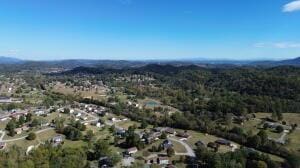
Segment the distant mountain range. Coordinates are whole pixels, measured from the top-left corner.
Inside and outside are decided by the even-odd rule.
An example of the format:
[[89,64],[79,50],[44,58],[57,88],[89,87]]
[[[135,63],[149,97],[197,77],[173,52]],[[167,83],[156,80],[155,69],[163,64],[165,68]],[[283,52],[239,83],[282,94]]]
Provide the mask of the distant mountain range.
[[284,60],[278,61],[262,61],[252,62],[252,64],[257,65],[265,65],[274,66],[287,65],[296,66],[300,66],[300,57],[296,57],[298,58]]
[[196,65],[205,67],[216,66],[268,66],[268,67],[285,65],[294,66],[300,66],[300,57],[292,59],[283,60],[277,61],[247,61],[225,60],[164,60],[138,61],[116,60],[91,60],[79,59],[67,60],[45,61],[39,61],[23,60],[15,58],[10,57],[0,56],[0,64],[5,65],[15,64],[19,64],[24,67],[46,68],[64,68],[71,69],[82,66],[87,67],[102,67],[120,69],[126,67],[141,67],[150,64],[162,64],[160,65],[168,64],[176,66],[187,65]]
[[26,62],[24,61],[23,60],[11,57],[0,56],[0,64],[18,64]]

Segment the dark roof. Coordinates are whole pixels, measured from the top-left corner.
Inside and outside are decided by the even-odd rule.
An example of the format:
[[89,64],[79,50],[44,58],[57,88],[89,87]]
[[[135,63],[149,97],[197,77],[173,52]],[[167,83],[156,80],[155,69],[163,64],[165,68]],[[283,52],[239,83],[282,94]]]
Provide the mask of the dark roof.
[[205,144],[201,141],[200,140],[196,142],[195,145],[198,146],[205,146]]
[[232,143],[231,142],[227,140],[221,139],[219,139],[215,141],[216,143],[224,145],[228,145]]

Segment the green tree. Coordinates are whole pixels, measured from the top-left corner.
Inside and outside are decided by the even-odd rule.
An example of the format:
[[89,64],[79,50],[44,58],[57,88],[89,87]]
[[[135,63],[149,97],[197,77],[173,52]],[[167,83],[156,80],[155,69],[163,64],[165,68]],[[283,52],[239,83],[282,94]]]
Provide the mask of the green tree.
[[64,128],[63,133],[66,137],[68,139],[75,141],[80,140],[82,137],[82,133],[78,129],[71,126],[68,126]]
[[167,153],[168,157],[171,157],[175,155],[175,150],[171,147],[170,146],[167,150]]
[[13,136],[15,135],[16,122],[13,118],[12,120],[10,120],[7,124],[5,129],[8,131],[8,135]]
[[55,128],[56,132],[61,133],[63,133],[64,125],[64,123],[65,119],[61,118],[55,118],[54,121]]
[[22,126],[26,121],[25,117],[22,115],[19,117],[18,124],[20,126]]
[[267,164],[263,161],[258,161],[257,164],[257,168],[268,168]]
[[35,140],[36,138],[36,134],[32,132],[31,133],[30,132],[26,138],[28,140]]
[[96,159],[97,158],[98,158],[110,155],[111,154],[111,150],[108,142],[107,141],[99,140],[94,144],[94,148],[93,148],[95,153],[94,155]]
[[276,131],[279,133],[282,133],[284,130],[284,128],[280,125],[276,127]]
[[91,142],[95,135],[94,134],[92,130],[89,130],[86,132],[85,139],[86,140],[89,142]]

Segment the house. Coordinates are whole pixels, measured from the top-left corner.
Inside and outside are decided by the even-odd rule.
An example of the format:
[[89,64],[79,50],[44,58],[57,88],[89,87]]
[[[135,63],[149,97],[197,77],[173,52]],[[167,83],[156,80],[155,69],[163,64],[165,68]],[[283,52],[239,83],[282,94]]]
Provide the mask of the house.
[[12,101],[10,97],[2,96],[0,96],[0,103],[11,103]]
[[151,155],[145,158],[144,157],[145,163],[145,164],[149,164],[149,165],[153,164],[157,164],[157,158],[158,158],[157,154],[151,154]]
[[214,142],[220,145],[231,146],[231,142],[227,140],[221,139],[219,139]]
[[168,128],[164,127],[157,127],[152,130],[156,132],[162,132],[160,133],[164,132],[166,132],[164,131]]
[[43,115],[47,113],[43,110],[38,110],[34,112],[37,116]]
[[138,150],[136,147],[133,147],[128,149],[127,148],[126,153],[129,155],[134,154],[139,151]]
[[15,128],[14,130],[16,134],[21,134],[22,132],[22,128]]
[[290,131],[292,128],[292,127],[288,125],[284,125],[279,123],[276,123],[267,121],[263,124],[266,125],[267,125],[267,127],[271,129],[275,129],[279,126],[283,127],[284,130]]
[[161,144],[164,149],[167,149],[173,146],[172,142],[169,140],[164,140],[162,144]]
[[29,129],[30,128],[26,125],[22,126],[24,127],[21,127],[23,131],[28,131]]
[[4,142],[0,142],[0,149],[4,149],[6,147],[6,143]]
[[204,147],[206,145],[201,141],[200,140],[198,141],[194,144],[198,147]]
[[158,157],[157,159],[157,163],[161,165],[168,165],[169,164],[169,160],[168,157]]
[[154,141],[159,139],[159,137],[163,134],[160,132],[153,132],[149,134],[148,137],[145,138],[146,143],[150,144],[151,143]]
[[120,137],[125,137],[126,135],[126,131],[127,130],[123,129],[116,128],[115,134]]
[[167,165],[170,163],[168,162],[170,162],[168,157],[163,156],[159,156],[156,154],[151,154],[151,155],[145,158],[144,157],[145,163],[146,164],[150,165],[154,164]]
[[117,122],[121,121],[121,120],[114,117],[112,118],[111,119],[112,122]]
[[52,138],[52,142],[56,144],[59,144],[63,142],[63,136],[59,135],[56,136]]
[[175,135],[176,133],[175,129],[171,128],[168,128],[164,131],[167,133],[171,135]]
[[188,131],[183,131],[185,132],[179,132],[175,135],[184,139],[181,140],[186,139],[187,139],[191,136],[186,132]]

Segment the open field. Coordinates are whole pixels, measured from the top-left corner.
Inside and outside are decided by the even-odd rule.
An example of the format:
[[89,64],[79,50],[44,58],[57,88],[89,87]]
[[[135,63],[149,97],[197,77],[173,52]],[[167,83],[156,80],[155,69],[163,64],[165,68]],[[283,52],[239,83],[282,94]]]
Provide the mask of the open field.
[[7,145],[8,148],[14,145],[18,146],[24,149],[28,149],[26,148],[32,145],[38,145],[38,144],[46,141],[50,139],[56,135],[58,134],[53,130],[48,130],[48,131],[37,134],[37,138],[36,139],[31,141],[24,139],[11,142],[8,142]]
[[295,131],[291,133],[288,135],[289,143],[287,144],[287,148],[289,148],[291,150],[300,152],[300,130],[295,130]]
[[[283,113],[283,120],[281,121],[286,121],[288,125],[289,124],[296,124],[300,125],[300,114],[298,113]],[[260,119],[262,118],[271,117],[271,113],[255,113],[256,117],[256,118],[260,118]]]
[[106,91],[107,89],[103,87],[99,87],[98,89],[92,88],[94,89],[84,90],[72,88],[63,84],[59,83],[53,87],[52,91],[60,93],[67,95],[76,95],[80,96],[84,98],[92,98],[102,100],[106,95]]
[[[208,135],[199,132],[193,131],[188,131],[188,132],[191,136],[191,137],[187,139],[187,143],[193,148],[197,148],[195,144],[196,142],[200,140],[206,145],[210,142],[213,142],[219,139],[221,139],[215,136],[211,135],[206,134]],[[225,146],[222,145],[221,147],[220,145],[219,152],[224,153],[232,150],[230,149],[232,148]],[[236,145],[239,147],[239,146],[237,143]]]

